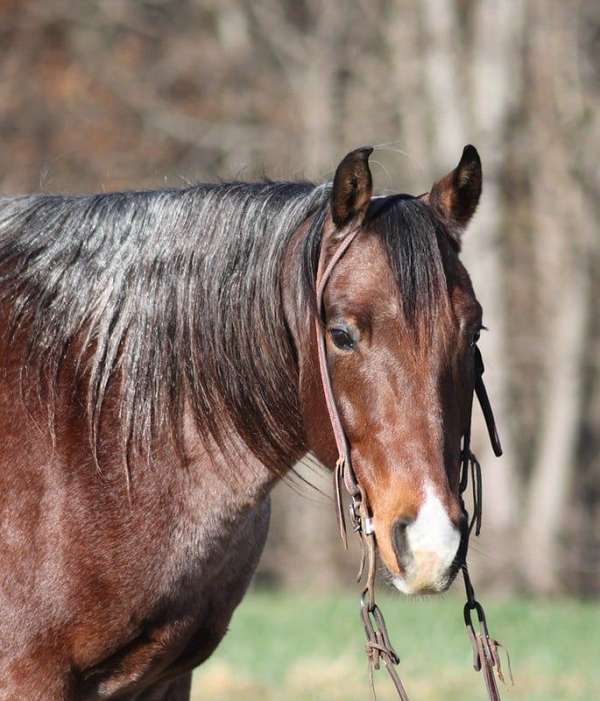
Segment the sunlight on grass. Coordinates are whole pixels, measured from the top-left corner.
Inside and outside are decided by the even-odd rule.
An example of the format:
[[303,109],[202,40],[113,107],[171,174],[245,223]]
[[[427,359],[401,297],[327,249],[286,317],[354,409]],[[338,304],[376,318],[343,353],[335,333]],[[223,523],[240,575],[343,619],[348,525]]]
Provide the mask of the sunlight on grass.
[[[192,699],[218,701],[328,701],[362,701],[370,698],[362,632],[357,614],[356,599],[350,595],[312,597],[261,592],[250,594],[237,611],[225,640],[215,655],[195,674]],[[596,660],[600,645],[600,605],[565,601],[537,601],[510,600],[490,603],[487,608],[491,634],[506,643],[510,650],[516,684],[501,691],[507,701],[593,701],[600,698],[600,666]],[[392,638],[401,656],[401,674],[410,695],[418,701],[482,701],[486,698],[481,677],[471,668],[471,652],[464,629],[461,602],[452,598],[415,601],[386,597],[380,601],[387,618]],[[379,701],[391,701],[395,697],[384,671],[376,675]]]

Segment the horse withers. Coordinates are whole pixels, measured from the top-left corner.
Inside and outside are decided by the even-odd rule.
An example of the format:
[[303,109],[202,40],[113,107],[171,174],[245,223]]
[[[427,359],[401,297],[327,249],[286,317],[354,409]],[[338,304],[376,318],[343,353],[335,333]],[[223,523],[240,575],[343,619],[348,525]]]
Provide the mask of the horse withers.
[[[319,372],[315,318],[321,319],[331,386],[356,473],[368,501],[379,555],[395,587],[408,594],[445,591],[465,558],[467,530],[459,492],[461,440],[469,424],[481,310],[459,256],[461,235],[476,208],[481,190],[481,164],[475,148],[466,146],[458,167],[423,195],[373,197],[368,148],[349,153],[339,165],[333,183],[233,183],[157,191],[68,196],[43,194],[0,199],[0,696],[1,700],[188,699],[192,669],[210,656],[219,643],[255,569],[268,532],[270,488],[309,451],[332,468],[338,455]],[[315,290],[317,267],[330,261],[351,229],[355,239],[332,269],[318,309]]]

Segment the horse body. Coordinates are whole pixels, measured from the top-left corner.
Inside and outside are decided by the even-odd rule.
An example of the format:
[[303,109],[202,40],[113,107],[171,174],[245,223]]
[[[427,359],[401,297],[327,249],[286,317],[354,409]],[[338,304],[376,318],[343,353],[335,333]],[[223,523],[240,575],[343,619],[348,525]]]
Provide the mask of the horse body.
[[481,183],[479,158],[467,148],[457,168],[425,196],[372,199],[367,149],[352,152],[339,166],[333,184],[269,183],[199,186],[183,190],[66,197],[42,195],[0,201],[0,699],[183,701],[189,697],[190,670],[208,657],[219,643],[257,565],[268,530],[270,488],[309,450],[331,467],[337,452],[319,375],[315,343],[315,278],[318,260],[329,261],[350,227],[360,235],[333,272],[323,299],[328,362],[355,469],[371,508],[379,552],[395,586],[408,593],[445,590],[464,558],[465,520],[458,494],[460,442],[469,424],[474,372],[473,350],[482,315],[458,255],[460,234],[477,205]]
[[19,388],[7,381],[0,392],[0,431],[12,461],[0,470],[1,517],[3,538],[0,547],[2,567],[0,638],[0,699],[29,699],[164,698],[156,691],[164,687],[166,699],[188,699],[184,681],[178,696],[170,685],[177,676],[188,671],[208,657],[219,643],[256,567],[267,534],[269,511],[268,491],[274,476],[248,454],[233,482],[225,469],[214,470],[214,460],[191,434],[185,466],[173,451],[165,450],[148,464],[131,464],[132,493],[127,492],[120,460],[102,459],[102,474],[97,473],[90,459],[88,442],[72,438],[86,433],[80,407],[63,404],[69,413],[56,417],[56,438],[54,447],[43,427],[43,416],[35,420],[17,400]]

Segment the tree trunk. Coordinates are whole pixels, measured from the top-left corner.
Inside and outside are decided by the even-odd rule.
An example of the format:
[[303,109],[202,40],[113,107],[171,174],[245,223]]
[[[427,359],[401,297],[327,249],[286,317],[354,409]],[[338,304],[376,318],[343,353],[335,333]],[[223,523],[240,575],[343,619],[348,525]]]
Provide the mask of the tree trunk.
[[593,234],[593,213],[585,194],[574,176],[575,168],[571,139],[582,135],[577,124],[581,105],[577,84],[578,64],[570,49],[576,38],[576,25],[571,13],[562,3],[532,2],[533,25],[536,29],[530,38],[531,90],[531,127],[534,155],[544,166],[533,178],[533,205],[538,237],[538,263],[545,317],[546,356],[545,361],[546,379],[541,408],[540,437],[529,488],[522,556],[523,571],[528,588],[541,593],[555,593],[560,586],[562,552],[561,541],[571,494],[571,479],[575,468],[583,399],[583,368],[590,315],[590,285],[589,264]]

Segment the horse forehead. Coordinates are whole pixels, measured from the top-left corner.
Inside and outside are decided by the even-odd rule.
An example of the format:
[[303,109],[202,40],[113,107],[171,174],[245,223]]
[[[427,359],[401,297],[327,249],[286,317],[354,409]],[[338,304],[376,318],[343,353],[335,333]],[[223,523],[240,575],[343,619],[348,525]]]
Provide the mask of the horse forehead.
[[377,304],[381,304],[392,307],[397,311],[397,303],[396,284],[384,246],[380,238],[373,234],[367,233],[358,237],[338,263],[333,273],[329,289],[332,297],[339,299],[346,299],[350,302],[371,306]]
[[[403,316],[399,285],[392,270],[388,254],[380,236],[364,229],[337,264],[325,293],[326,303],[336,308],[343,313],[355,313],[359,316],[373,316],[387,321],[400,320]],[[435,322],[431,351],[439,346],[440,339],[445,340],[446,350],[463,326],[474,325],[481,319],[481,307],[474,293],[468,273],[457,256],[449,252],[445,262],[444,274],[446,279],[445,291],[440,289],[441,294],[447,294],[447,299],[441,306]]]

